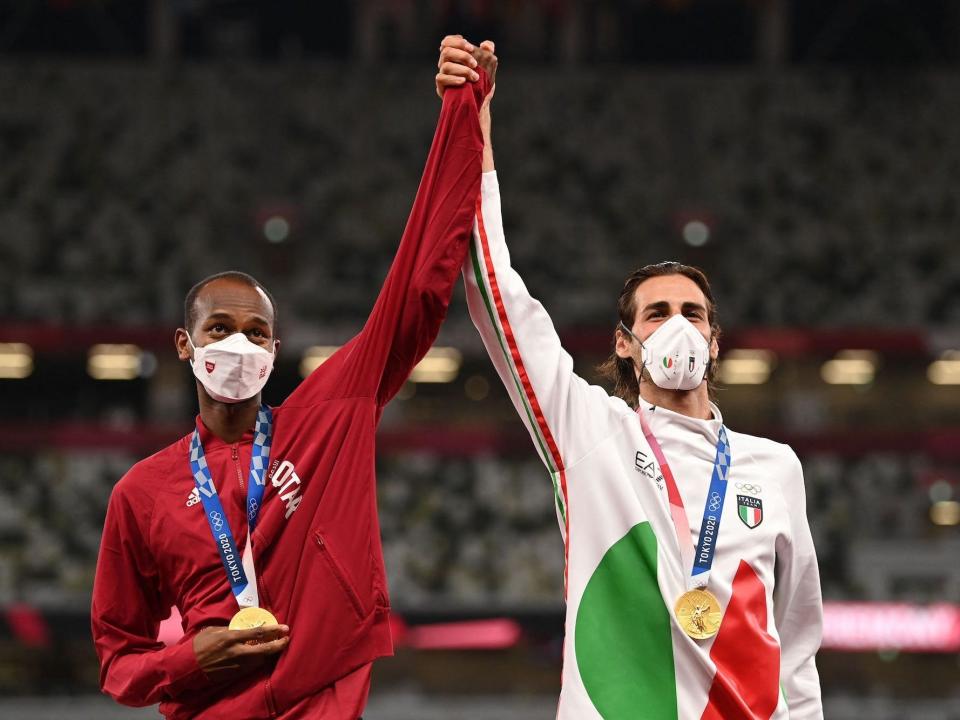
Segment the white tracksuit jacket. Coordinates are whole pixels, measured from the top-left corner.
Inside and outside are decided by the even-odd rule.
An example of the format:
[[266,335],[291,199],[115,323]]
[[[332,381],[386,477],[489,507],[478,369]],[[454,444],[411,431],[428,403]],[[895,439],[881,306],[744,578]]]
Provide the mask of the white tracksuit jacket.
[[[577,376],[548,315],[512,268],[503,232],[496,172],[484,173],[471,250],[464,267],[470,314],[501,377],[553,480],[557,513],[566,548],[566,638],[558,718],[565,720],[614,720],[823,718],[815,657],[821,639],[822,607],[816,556],[806,518],[802,466],[791,448],[765,439],[728,431],[732,462],[709,588],[724,605],[721,631],[712,639],[697,642],[684,634],[673,617],[674,602],[685,590],[690,567],[682,567],[662,476],[634,409]],[[676,478],[689,520],[692,543],[697,542],[721,418],[716,407],[713,421],[695,420],[661,408],[643,408]]]

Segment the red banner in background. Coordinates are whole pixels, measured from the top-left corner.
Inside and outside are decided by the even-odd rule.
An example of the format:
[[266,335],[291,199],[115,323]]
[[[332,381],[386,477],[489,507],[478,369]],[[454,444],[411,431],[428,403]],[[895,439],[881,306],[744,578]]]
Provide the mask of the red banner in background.
[[[824,627],[822,649],[843,652],[871,652],[889,650],[910,653],[960,653],[960,606],[943,603],[924,606],[902,603],[827,602],[824,606]],[[524,636],[522,625],[513,618],[466,619],[459,621],[408,626],[400,614],[394,613],[390,619],[397,645],[422,650],[492,650],[513,647],[520,643]],[[171,617],[161,624],[159,640],[169,645],[175,643],[182,635],[179,613],[174,608]]]
[[853,652],[892,650],[904,652],[944,653],[960,652],[960,606],[945,604],[922,606],[903,603],[836,602],[824,604],[824,616],[823,649]]

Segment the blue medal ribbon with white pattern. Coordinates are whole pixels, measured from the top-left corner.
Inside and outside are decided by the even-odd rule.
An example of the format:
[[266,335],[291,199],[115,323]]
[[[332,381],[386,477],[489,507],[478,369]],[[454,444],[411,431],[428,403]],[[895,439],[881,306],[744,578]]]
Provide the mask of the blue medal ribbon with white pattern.
[[705,505],[699,540],[695,549],[692,576],[695,585],[702,587],[706,585],[712,565],[717,545],[731,461],[730,449],[725,427],[721,425],[719,432],[711,481]]
[[[191,469],[210,529],[217,547],[233,593],[239,599],[248,588],[249,581],[243,567],[242,560],[207,463],[198,428],[195,428],[191,442],[189,458]],[[272,410],[263,403],[257,413],[247,489],[248,546],[257,521],[265,488],[266,471],[269,461],[272,432]]]

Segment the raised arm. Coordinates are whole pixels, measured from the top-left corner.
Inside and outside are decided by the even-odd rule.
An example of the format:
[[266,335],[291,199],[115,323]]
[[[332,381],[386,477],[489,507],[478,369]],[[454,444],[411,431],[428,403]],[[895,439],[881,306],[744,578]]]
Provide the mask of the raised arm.
[[477,209],[473,241],[463,269],[470,315],[521,419],[526,426],[542,459],[554,479],[556,502],[564,519],[567,493],[565,471],[597,446],[618,427],[614,401],[602,387],[591,385],[575,373],[571,356],[564,350],[550,317],[540,303],[531,296],[520,276],[511,266],[502,225],[497,173],[492,171],[483,174],[481,196]]
[[[531,296],[521,278],[511,266],[502,224],[498,181],[494,166],[489,116],[481,116],[481,126],[485,142],[481,196],[476,206],[473,239],[464,267],[467,299],[471,317],[502,380],[543,461],[554,479],[556,502],[562,518],[566,513],[566,470],[603,441],[617,427],[617,403],[600,387],[591,385],[574,373],[572,358],[564,350],[551,320],[541,304]],[[444,65],[447,71],[438,77],[438,86],[456,76],[453,60]]]
[[372,396],[381,408],[392,398],[433,343],[446,314],[453,287],[469,243],[474,206],[479,190],[483,144],[477,115],[491,84],[486,71],[477,67],[477,80],[445,94],[438,124],[417,194],[395,257],[373,309],[361,332],[293,393],[287,403],[298,404],[329,397]]
[[797,510],[791,513],[791,536],[779,538],[776,549],[777,572],[774,596],[774,614],[781,641],[781,685],[789,710],[790,720],[821,720],[823,716],[819,678],[814,658],[820,646],[822,631],[822,602],[817,560],[806,514],[806,506],[802,466],[794,454],[791,471],[784,481],[784,493],[788,506]]

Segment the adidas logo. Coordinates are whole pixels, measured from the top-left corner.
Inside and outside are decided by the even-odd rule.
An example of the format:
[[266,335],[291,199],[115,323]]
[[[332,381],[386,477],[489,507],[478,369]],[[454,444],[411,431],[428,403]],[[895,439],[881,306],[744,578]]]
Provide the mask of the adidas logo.
[[190,507],[200,502],[200,497],[198,489],[194,487],[188,496],[186,503],[186,507]]

